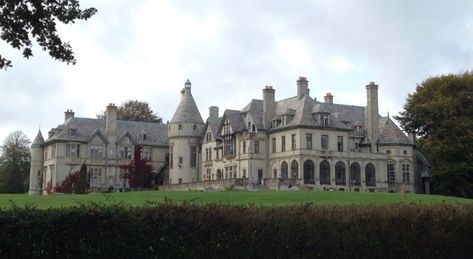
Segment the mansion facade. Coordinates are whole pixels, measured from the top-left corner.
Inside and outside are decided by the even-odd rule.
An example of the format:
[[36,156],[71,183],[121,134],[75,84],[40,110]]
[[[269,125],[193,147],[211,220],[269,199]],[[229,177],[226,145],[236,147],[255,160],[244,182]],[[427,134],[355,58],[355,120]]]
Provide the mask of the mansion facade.
[[348,191],[393,192],[429,192],[429,165],[427,160],[416,148],[412,137],[407,137],[390,118],[380,116],[378,112],[378,85],[372,82],[366,85],[367,106],[357,106],[334,103],[334,96],[327,92],[323,102],[309,96],[308,79],[301,77],[296,81],[296,96],[276,101],[274,88],[267,86],[263,89],[263,99],[252,99],[242,110],[225,110],[220,117],[218,107],[209,107],[209,117],[204,123],[191,92],[191,82],[187,81],[181,93],[181,100],[171,121],[166,124],[125,121],[117,120],[117,107],[111,103],[107,108],[104,119],[76,118],[71,110],[65,111],[65,122],[49,132],[48,139],[44,140],[40,131],[33,143],[29,194],[44,194],[48,185],[53,186],[62,181],[71,171],[77,171],[82,163],[86,164],[92,177],[91,186],[99,190],[128,188],[123,166],[133,159],[133,151],[136,146],[141,146],[140,158],[150,161],[154,172],[161,180],[156,182],[168,186],[176,186],[189,184],[220,183],[226,180],[239,180],[251,188],[283,189],[288,188]]

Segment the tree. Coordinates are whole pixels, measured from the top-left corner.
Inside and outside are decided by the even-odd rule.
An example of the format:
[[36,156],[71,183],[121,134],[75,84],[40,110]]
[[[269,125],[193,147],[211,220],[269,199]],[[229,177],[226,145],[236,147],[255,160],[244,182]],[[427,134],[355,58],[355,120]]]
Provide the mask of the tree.
[[134,159],[129,164],[120,166],[121,169],[126,169],[127,173],[126,178],[129,182],[131,188],[147,188],[151,187],[153,178],[152,173],[153,168],[148,161],[142,158],[142,152],[144,147],[137,145],[134,150]]
[[28,187],[28,182],[30,167],[30,161],[31,157],[30,146],[31,142],[23,132],[19,131],[16,131],[9,134],[1,147],[3,152],[0,158],[0,192],[17,193],[23,193],[27,191]]
[[[65,24],[73,23],[77,20],[86,20],[96,13],[98,9],[92,8],[81,10],[78,0],[68,0],[64,1],[50,0],[0,0],[0,27],[1,31],[0,38],[5,41],[13,47],[22,51],[25,58],[33,57],[32,46],[32,39],[35,38],[40,47],[45,51],[47,50],[52,58],[59,60],[68,64],[75,64],[76,60],[69,42],[63,42],[57,33],[56,25],[57,21],[61,22]],[[11,61],[5,58],[0,55],[0,69],[7,68],[12,66]]]
[[68,194],[86,194],[89,189],[89,179],[87,171],[87,166],[83,163],[79,171],[69,173],[63,181],[57,184],[54,190],[56,192]]
[[432,192],[442,194],[473,197],[473,143],[473,72],[467,72],[456,75],[452,74],[429,78],[416,88],[416,93],[408,95],[404,109],[396,118],[406,132],[416,133],[419,137],[418,144],[431,163],[432,181]]
[[[151,122],[158,123],[162,123],[162,118],[153,112],[148,103],[144,101],[132,100],[127,100],[118,107],[117,116],[117,120],[132,121]],[[105,113],[101,112],[95,116],[98,118],[104,118],[104,114]]]

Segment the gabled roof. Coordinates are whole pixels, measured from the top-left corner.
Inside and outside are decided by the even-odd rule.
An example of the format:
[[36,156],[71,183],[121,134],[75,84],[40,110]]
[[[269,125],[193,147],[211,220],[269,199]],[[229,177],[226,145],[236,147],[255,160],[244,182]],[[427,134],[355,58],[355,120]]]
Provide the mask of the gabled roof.
[[379,119],[379,134],[378,143],[381,144],[394,144],[409,145],[413,145],[413,143],[401,130],[389,117],[383,117]]
[[232,129],[233,133],[240,132],[247,130],[244,122],[242,116],[242,112],[241,112],[237,110],[225,110],[223,117],[222,117],[218,128],[219,132],[222,128],[226,120],[228,120]]
[[250,115],[257,129],[264,129],[263,120],[263,101],[261,100],[256,99],[252,99],[249,104],[246,105],[242,110],[243,113],[246,113]]
[[171,123],[181,123],[200,124],[204,124],[203,120],[193,97],[191,91],[190,84],[189,86],[185,85],[187,86],[181,91],[181,100],[177,108],[171,121]]
[[220,137],[219,130],[218,130],[221,123],[223,117],[220,117],[215,120],[210,120],[210,118],[207,122],[208,127],[209,127],[214,138],[215,139],[219,138]]
[[[168,145],[168,128],[166,124],[146,122],[126,121],[119,121],[117,123],[117,129],[116,133],[118,138],[127,132],[136,144],[144,145],[159,146]],[[57,133],[50,138],[45,142],[49,142],[57,140],[66,141],[70,141],[89,142],[91,138],[99,133],[104,137],[106,137],[101,133],[105,132],[105,119],[97,119],[74,117],[52,130]],[[69,129],[76,129],[76,136],[70,136],[69,134]],[[143,140],[141,136],[142,132],[146,132],[146,140]]]
[[88,142],[92,141],[92,139],[96,136],[97,136],[102,140],[105,145],[106,143],[107,145],[108,141],[101,131],[98,128],[94,130],[90,135],[87,140]]

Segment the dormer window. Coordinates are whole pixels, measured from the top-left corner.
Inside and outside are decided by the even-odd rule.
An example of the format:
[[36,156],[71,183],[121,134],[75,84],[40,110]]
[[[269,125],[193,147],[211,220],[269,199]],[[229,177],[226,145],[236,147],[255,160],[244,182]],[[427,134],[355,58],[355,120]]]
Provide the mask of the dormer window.
[[323,125],[329,125],[329,114],[320,114],[320,124]]
[[69,130],[69,136],[77,136],[77,129],[72,128],[70,129]]
[[211,132],[207,132],[206,136],[206,140],[209,141],[211,141]]
[[140,134],[141,140],[146,141],[147,139],[147,134],[143,129]]
[[229,120],[226,120],[224,124],[223,131],[223,135],[226,135],[231,134],[231,128]]

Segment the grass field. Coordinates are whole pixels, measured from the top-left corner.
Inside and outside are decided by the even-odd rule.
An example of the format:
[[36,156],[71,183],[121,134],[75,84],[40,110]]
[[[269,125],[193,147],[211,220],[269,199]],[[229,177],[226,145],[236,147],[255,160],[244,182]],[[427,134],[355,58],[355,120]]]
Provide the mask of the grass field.
[[333,204],[342,205],[357,204],[361,205],[380,204],[406,203],[423,203],[428,204],[437,203],[460,204],[473,204],[473,200],[452,197],[432,195],[387,193],[366,193],[344,192],[300,191],[289,191],[285,192],[267,191],[262,191],[258,192],[248,191],[214,192],[173,192],[151,191],[145,191],[141,192],[135,192],[104,194],[72,195],[28,196],[25,194],[4,194],[0,195],[0,208],[8,208],[14,205],[22,207],[28,204],[32,205],[38,208],[65,207],[76,206],[81,204],[106,203],[112,203],[121,202],[127,206],[143,206],[150,203],[154,204],[163,202],[167,199],[177,203],[188,201],[195,202],[201,204],[216,203],[231,205],[282,206],[309,203],[324,205],[329,205]]

